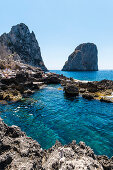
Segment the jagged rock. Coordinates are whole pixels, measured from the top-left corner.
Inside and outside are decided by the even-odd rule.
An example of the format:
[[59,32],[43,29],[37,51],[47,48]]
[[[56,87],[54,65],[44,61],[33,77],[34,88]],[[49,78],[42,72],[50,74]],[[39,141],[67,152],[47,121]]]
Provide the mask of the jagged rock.
[[94,155],[93,151],[88,147],[84,144],[85,145],[81,144],[80,145],[79,147],[76,143],[71,142],[73,143],[72,144],[64,146],[58,143],[54,145],[51,149],[47,150],[45,157],[43,157],[42,162],[42,166],[44,169],[51,170],[68,170],[66,169],[73,170],[81,170],[85,169],[98,170],[103,170],[103,168],[101,164],[91,155],[89,155],[89,150]]
[[92,43],[83,43],[76,47],[75,51],[69,56],[68,60],[63,67],[62,71],[97,71],[98,69],[98,53],[96,45]]
[[112,80],[108,80],[104,79],[105,80],[97,81],[96,83],[98,87],[98,89],[103,90],[109,89],[113,89],[113,81]]
[[105,170],[112,170],[113,168],[113,158],[112,156],[110,160],[107,156],[103,155],[99,155],[101,156],[97,156],[97,161],[98,159],[99,163],[101,163],[104,169]]
[[40,169],[43,152],[39,144],[35,141],[25,135],[25,133],[20,130],[21,129],[15,126],[8,127],[7,125],[3,123],[1,119],[0,120],[0,170],[17,170],[21,169],[28,170],[36,170]]
[[96,156],[93,151],[89,146],[86,146],[84,142],[80,142],[79,144],[76,144],[76,141],[72,141],[72,143],[63,146],[60,142],[56,141],[55,145],[51,148],[47,150],[43,150],[37,142],[26,136],[27,135],[23,132],[22,132],[20,128],[16,126],[12,126],[10,127],[5,124],[2,120],[0,117],[0,170],[53,170],[68,170],[66,169],[75,170],[82,170],[86,169],[97,170],[112,170],[113,166],[113,157],[109,160],[107,156]]
[[[0,59],[9,61],[12,60],[12,61],[16,60],[16,61],[18,60],[22,62],[33,66],[40,67],[42,70],[47,71],[47,69],[45,66],[41,56],[40,48],[36,39],[34,32],[30,33],[29,29],[28,28],[25,24],[22,23],[12,27],[10,32],[8,34],[4,33],[0,38]],[[1,68],[4,68],[4,65],[2,64],[0,64]]]

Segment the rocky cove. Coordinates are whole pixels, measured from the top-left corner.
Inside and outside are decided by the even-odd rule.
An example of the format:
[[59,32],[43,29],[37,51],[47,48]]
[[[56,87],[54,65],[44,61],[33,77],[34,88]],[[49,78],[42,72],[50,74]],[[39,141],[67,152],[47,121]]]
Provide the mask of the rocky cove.
[[15,69],[11,70],[10,65],[9,63],[8,70],[3,62],[5,61],[1,61],[1,67],[3,67],[4,68],[0,70],[0,77],[1,75],[0,82],[0,100],[11,101],[16,101],[20,100],[24,97],[28,97],[28,96],[41,88],[40,87],[50,84],[62,84],[60,85],[64,87],[64,90],[66,95],[75,96],[82,95],[83,98],[91,100],[92,99],[100,100],[102,102],[113,102],[113,91],[113,82],[112,80],[92,81],[84,81],[76,80],[72,78],[68,78],[62,75],[57,74],[48,72],[49,73],[45,73],[39,68],[35,67],[25,64],[15,62]]
[[[107,111],[102,103],[108,103],[107,108],[112,108],[113,98],[113,80],[89,81],[83,81],[67,77],[62,74],[57,74],[49,72],[45,72],[47,70],[42,59],[40,48],[37,40],[36,40],[34,32],[30,32],[28,28],[25,24],[22,23],[12,27],[11,31],[8,34],[4,33],[0,38],[0,114],[3,119],[0,119],[0,170],[9,169],[20,170],[24,169],[29,170],[33,169],[36,170],[53,170],[51,169],[60,170],[73,169],[77,170],[82,169],[113,170],[112,143],[112,128],[111,124],[112,118],[108,116],[109,120],[103,123],[103,121],[106,115],[100,117],[98,116],[99,112],[91,114],[92,109],[88,113],[88,109],[92,107],[96,110],[93,105],[92,101],[99,101],[99,109],[102,104],[104,114]],[[68,60],[64,66],[63,70],[82,70],[98,70],[98,64],[97,62],[98,58],[97,53],[98,53],[96,45],[89,43],[84,43],[77,47],[74,52],[70,55]],[[79,142],[73,141],[73,136],[76,141],[79,135],[83,139],[88,139],[89,143],[92,142],[92,146],[97,147],[97,139],[101,138],[98,145],[102,149],[109,152],[105,155],[96,153],[88,146],[83,142]],[[38,100],[35,100],[35,93],[36,94],[45,88],[47,88],[44,93],[39,96]],[[84,101],[88,101],[84,104],[86,109],[83,113],[84,115],[80,116],[83,105],[80,105]],[[13,115],[18,111],[14,108],[22,108],[21,115]],[[29,110],[24,114],[25,108],[29,106],[34,110],[33,113]],[[41,95],[45,97],[45,101],[41,107]],[[37,102],[39,101],[38,108],[32,107],[33,103]],[[43,137],[45,141],[41,147],[39,143]],[[39,123],[34,126],[37,116],[39,119]],[[48,110],[43,110],[45,104],[49,106]],[[91,122],[93,126],[86,123],[85,126],[82,125],[89,119],[88,123]],[[51,143],[51,146],[45,149],[46,143]],[[32,131],[28,135],[24,134],[29,129]],[[25,123],[24,131],[19,128]],[[34,123],[28,116],[28,115],[33,117]],[[96,138],[93,143],[90,138]],[[84,127],[90,130],[88,131],[84,131]],[[38,131],[40,127],[44,130]],[[58,92],[62,92],[60,97]],[[53,112],[50,111],[52,105]],[[92,117],[87,117],[89,113]],[[51,136],[51,140],[49,140],[48,136]],[[104,148],[103,144],[106,144],[106,148]],[[43,113],[46,112],[50,117]],[[104,156],[109,154],[111,157]],[[28,136],[32,136],[33,133],[33,139]],[[57,141],[53,141],[57,139],[62,142]],[[60,119],[64,122],[61,124]],[[34,95],[34,99],[30,97]],[[81,110],[74,111],[79,108]],[[13,121],[17,126],[13,125]],[[12,126],[8,126],[7,124],[11,124]],[[57,90],[54,96],[55,89]],[[77,106],[74,109],[73,105]],[[12,112],[11,107],[14,107]],[[102,122],[102,127],[99,126]],[[104,124],[106,128],[104,131]],[[51,93],[48,93],[49,89]],[[50,96],[52,93],[52,99]],[[59,103],[55,102],[59,100]],[[24,102],[21,107],[21,103]],[[42,118],[44,122],[41,122]],[[46,128],[46,122],[48,126]],[[106,129],[108,125],[109,129]],[[109,136],[109,130],[111,133]],[[104,136],[106,137],[106,142],[105,140]],[[89,132],[89,134],[85,133]]]
[[[37,142],[26,136],[24,132],[22,132],[19,128],[15,126],[9,127],[1,120],[0,125],[1,123],[1,128],[0,132],[1,142],[0,148],[1,147],[0,165],[1,169],[35,169],[78,169],[113,169],[113,162],[112,158],[110,159],[106,156],[98,156],[94,154],[93,150],[89,147],[84,144],[86,143],[80,142],[78,146],[75,141],[68,145],[63,145],[58,142],[51,148],[47,150],[43,150]],[[99,100],[105,102],[112,102],[112,95],[113,81],[109,80],[95,81],[89,82],[76,80],[72,78],[68,78],[64,76],[53,73],[45,73],[40,69],[26,64],[22,64],[15,62],[16,66],[12,71],[9,64],[8,70],[4,63],[0,62],[3,64],[3,69],[1,69],[0,88],[0,103],[7,106],[7,102],[11,104],[13,102],[18,102],[23,100],[27,100],[31,95],[45,86],[47,86],[50,84],[61,84],[62,89],[64,89],[64,94],[67,96],[71,96],[76,98],[79,94],[81,96],[87,100]]]

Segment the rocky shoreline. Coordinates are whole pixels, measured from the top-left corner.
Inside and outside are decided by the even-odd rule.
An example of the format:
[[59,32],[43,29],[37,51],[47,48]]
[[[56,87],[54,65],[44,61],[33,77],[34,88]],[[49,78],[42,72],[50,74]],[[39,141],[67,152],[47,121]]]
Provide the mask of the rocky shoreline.
[[110,160],[107,156],[102,155],[100,156],[95,155],[92,149],[88,146],[86,146],[84,142],[80,142],[79,144],[76,144],[76,141],[72,141],[72,143],[63,146],[60,142],[56,141],[55,145],[51,148],[47,150],[43,150],[37,141],[34,140],[29,137],[27,137],[25,133],[21,131],[20,127],[15,126],[11,126],[11,127],[7,126],[0,118],[0,170],[53,170],[68,170],[66,169],[73,170],[81,170],[85,169],[89,170],[112,170],[113,168],[113,156]]
[[7,101],[13,101],[13,102],[21,100],[23,98],[30,97],[28,96],[32,94],[36,91],[39,90],[42,86],[50,84],[61,84],[61,86],[63,86],[64,91],[66,95],[75,96],[79,95],[86,99],[92,100],[93,99],[99,100],[103,102],[113,102],[113,82],[112,80],[92,81],[84,81],[76,80],[72,78],[68,78],[62,75],[57,74],[48,72],[46,73],[39,68],[38,67],[34,67],[29,65],[18,62],[13,62],[13,68],[12,70],[11,63],[7,64],[3,61],[1,59],[0,64],[0,101],[1,103]]
[[[47,150],[43,150],[39,144],[31,138],[27,137],[25,133],[21,131],[19,127],[15,126],[8,127],[0,118],[0,170],[8,169],[15,170],[19,170],[23,169],[30,170],[32,169],[37,170],[60,170],[73,169],[77,170],[81,169],[102,170],[113,170],[113,156],[110,160],[107,156],[98,156],[94,154],[93,150],[82,142],[78,144],[74,141],[70,144],[63,146],[58,142],[51,148]],[[43,86],[50,84],[61,84],[64,90],[65,95],[73,96],[75,97],[79,95],[86,99],[90,100],[94,99],[106,102],[113,102],[112,94],[113,88],[113,81],[109,80],[95,81],[91,82],[75,80],[76,79],[64,77],[65,76],[47,72],[47,73],[43,72],[40,68],[35,67],[25,64],[16,62],[12,63],[14,64],[13,70],[10,66],[10,63],[7,65],[2,62],[0,64],[0,104],[7,104],[7,102],[16,102],[28,97]]]
[[[109,102],[113,103],[113,81],[109,80],[96,81],[90,82],[76,80],[72,78],[68,78],[64,76],[49,72],[45,73],[47,69],[43,61],[40,48],[35,36],[34,32],[30,32],[29,28],[24,24],[22,23],[12,27],[10,32],[6,34],[6,33],[0,36],[0,104],[9,104],[13,102],[17,102],[27,98],[35,92],[44,86],[50,84],[60,84],[63,88],[65,95],[76,97],[76,96],[80,96],[86,99],[91,100],[93,99],[102,101],[103,102]],[[27,136],[20,128],[14,125],[10,127],[5,124],[0,117],[0,170],[73,170],[113,170],[113,156],[110,160],[107,156],[102,155],[100,156],[95,155],[92,149],[83,142],[76,144],[76,141],[72,141],[70,144],[63,146],[60,142],[56,141],[55,145],[51,148],[47,150],[42,149],[38,142]],[[86,43],[78,46],[75,50],[69,57],[68,61],[63,68],[63,70],[98,70],[98,53],[96,45],[90,43]]]

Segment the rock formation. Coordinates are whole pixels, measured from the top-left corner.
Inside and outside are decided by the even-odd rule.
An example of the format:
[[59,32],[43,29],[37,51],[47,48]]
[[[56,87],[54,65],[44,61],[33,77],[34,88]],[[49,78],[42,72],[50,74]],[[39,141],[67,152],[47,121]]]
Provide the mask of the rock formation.
[[94,170],[112,170],[113,166],[113,156],[110,160],[107,156],[99,156],[95,155],[93,151],[90,147],[86,146],[84,142],[80,142],[79,144],[76,144],[76,141],[74,141],[68,145],[62,146],[62,144],[57,141],[55,145],[51,148],[47,150],[43,150],[38,143],[29,137],[27,137],[25,133],[21,131],[20,127],[15,126],[11,126],[11,127],[7,126],[0,118],[0,170],[68,170],[66,169],[75,170],[85,170],[83,169],[89,170],[87,169]]
[[71,83],[67,84],[66,85],[64,88],[64,90],[67,95],[74,96],[78,96],[79,95],[79,91],[77,87],[73,84],[69,84]]
[[4,33],[4,34],[0,36],[0,59],[9,61],[10,60],[18,60],[21,62],[34,66],[42,68],[42,70],[47,71],[47,68],[46,68],[42,59],[41,54],[40,48],[36,39],[34,32],[30,33],[30,32],[28,28],[25,24],[22,23],[12,27],[10,32],[8,34]]
[[68,60],[63,67],[62,71],[97,71],[98,69],[98,53],[96,45],[92,43],[83,43],[76,47],[75,51],[68,57]]

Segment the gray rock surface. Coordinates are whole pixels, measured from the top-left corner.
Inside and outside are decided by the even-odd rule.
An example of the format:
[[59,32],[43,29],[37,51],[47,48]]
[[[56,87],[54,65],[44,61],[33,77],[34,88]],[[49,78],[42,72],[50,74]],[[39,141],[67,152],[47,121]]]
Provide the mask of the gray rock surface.
[[65,65],[64,65],[62,70],[65,71],[97,71],[98,69],[98,53],[96,45],[92,43],[83,43],[76,47],[75,51],[68,57],[68,61],[66,61]]
[[42,70],[46,71],[47,69],[44,64],[43,60],[42,60],[40,48],[35,36],[34,32],[30,33],[29,29],[28,28],[25,24],[22,23],[12,27],[10,32],[6,34],[6,33],[0,36],[0,59],[4,60],[4,59],[8,61],[9,60],[18,60],[24,63],[34,66],[42,68]]
[[40,169],[42,156],[43,152],[39,144],[35,141],[25,135],[25,133],[20,130],[21,129],[16,126],[13,126],[9,127],[5,124],[3,123],[1,119],[0,120],[0,170],[21,170],[36,170]]
[[56,141],[55,145],[51,148],[47,150],[43,150],[38,143],[34,140],[26,136],[27,135],[23,132],[22,132],[20,128],[16,126],[12,126],[10,127],[5,124],[2,120],[0,117],[0,170],[112,170],[113,168],[113,156],[110,160],[107,156],[99,156],[95,155],[93,151],[90,147],[86,146],[84,142],[80,142],[79,144],[76,144],[76,140],[71,143],[63,146],[60,142]]

